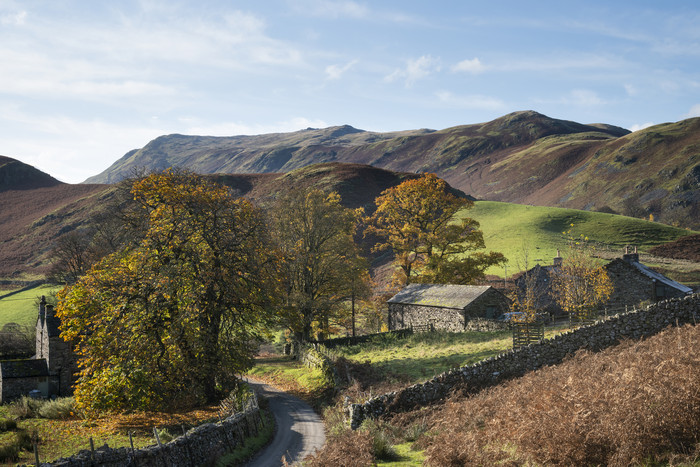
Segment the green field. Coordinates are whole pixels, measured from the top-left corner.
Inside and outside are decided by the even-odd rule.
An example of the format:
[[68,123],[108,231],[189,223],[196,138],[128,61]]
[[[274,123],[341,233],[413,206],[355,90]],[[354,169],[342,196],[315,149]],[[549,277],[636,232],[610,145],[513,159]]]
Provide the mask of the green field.
[[[589,243],[603,257],[620,256],[625,245],[637,246],[640,252],[644,252],[650,248],[696,232],[677,228],[654,222],[612,214],[550,207],[533,206],[489,201],[477,201],[472,209],[461,211],[458,215],[472,218],[478,221],[481,225],[487,250],[502,252],[508,260],[507,267],[507,275],[525,270],[537,264],[550,265],[559,248],[564,256],[568,246],[567,237],[588,237]],[[503,277],[506,271],[503,267],[489,269],[487,273]]]
[[15,293],[9,290],[4,290],[0,291],[0,330],[6,323],[15,323],[24,326],[34,327],[36,323],[38,310],[38,303],[41,296],[49,296],[62,288],[52,285],[42,285],[30,289]]

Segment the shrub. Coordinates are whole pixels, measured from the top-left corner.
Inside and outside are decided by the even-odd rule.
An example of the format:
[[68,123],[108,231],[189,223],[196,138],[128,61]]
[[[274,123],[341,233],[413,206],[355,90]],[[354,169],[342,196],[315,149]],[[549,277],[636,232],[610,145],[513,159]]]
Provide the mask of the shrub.
[[0,419],[0,432],[11,431],[16,429],[17,428],[17,424],[15,420],[9,419]]
[[311,456],[305,459],[305,463],[312,467],[340,466],[349,467],[364,467],[375,464],[372,449],[372,438],[369,432],[360,430],[352,431],[349,429],[342,434],[329,436],[324,447]]
[[19,447],[15,443],[6,444],[0,445],[0,462],[6,463],[7,462],[13,462],[18,460],[20,451]]
[[25,431],[17,432],[14,437],[4,444],[0,445],[0,462],[4,463],[17,461],[19,459],[19,455],[22,450],[28,450],[32,448],[32,436]]
[[43,401],[25,396],[22,396],[21,398],[14,401],[8,405],[8,412],[13,418],[17,419],[32,418],[37,416],[39,409],[43,403]]
[[393,428],[389,425],[385,423],[377,421],[373,419],[369,419],[362,423],[361,429],[368,432],[371,437],[372,449],[375,459],[387,461],[398,460],[398,455],[392,446],[394,439],[394,437],[391,432]]
[[[156,429],[158,437],[161,443],[165,444],[169,442],[175,438],[175,436],[169,432],[166,428],[161,428],[163,429]],[[154,436],[154,440],[155,442],[155,438]]]
[[683,456],[693,461],[700,443],[700,377],[698,370],[700,326],[687,325],[681,328],[671,328],[640,342],[627,342],[598,353],[580,351],[575,357],[556,367],[548,367],[469,398],[451,401],[430,415],[430,426],[435,435],[424,435],[420,440],[426,447],[426,461],[432,465],[483,465],[500,463],[558,465],[630,465],[684,460]]
[[38,415],[43,418],[50,419],[62,419],[69,418],[74,413],[74,399],[70,396],[65,398],[60,398],[49,401],[45,401],[38,407]]

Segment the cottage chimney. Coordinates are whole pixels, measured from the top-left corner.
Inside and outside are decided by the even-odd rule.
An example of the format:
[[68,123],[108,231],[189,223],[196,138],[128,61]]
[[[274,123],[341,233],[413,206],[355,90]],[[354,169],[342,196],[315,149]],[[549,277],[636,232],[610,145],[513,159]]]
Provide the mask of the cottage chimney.
[[553,260],[553,266],[556,267],[561,267],[563,264],[563,259],[560,255],[560,251],[561,250],[557,249],[557,255]]
[[634,249],[634,253],[629,253],[629,248],[627,245],[625,248],[625,252],[623,256],[623,260],[631,264],[634,263],[638,263],[639,261],[639,257],[637,252],[637,248],[635,245]]
[[45,316],[46,304],[46,300],[45,296],[42,296],[40,301],[39,306],[38,318],[40,322],[40,324],[42,327],[44,322]]

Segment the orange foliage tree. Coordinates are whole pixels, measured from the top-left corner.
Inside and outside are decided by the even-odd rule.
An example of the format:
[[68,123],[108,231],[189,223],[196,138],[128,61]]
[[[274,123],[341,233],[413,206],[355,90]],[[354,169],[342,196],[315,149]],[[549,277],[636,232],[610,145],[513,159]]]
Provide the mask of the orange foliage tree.
[[75,391],[76,403],[88,413],[114,409],[156,409],[214,401],[235,382],[235,375],[251,367],[255,345],[272,317],[270,301],[275,284],[266,225],[260,212],[244,199],[233,199],[227,189],[192,173],[169,171],[135,180],[132,193],[142,216],[139,239],[102,259],[74,285],[66,288],[59,295],[57,313],[62,320],[62,337],[75,342],[81,370]]
[[398,283],[425,282],[467,284],[482,277],[488,267],[502,263],[505,259],[502,254],[493,252],[487,253],[474,251],[485,247],[482,233],[479,229],[479,222],[467,217],[456,219],[457,212],[474,206],[471,200],[453,195],[445,181],[432,174],[425,174],[419,178],[406,181],[395,187],[385,190],[375,201],[377,209],[369,221],[368,233],[374,234],[383,239],[375,247],[376,251],[391,249],[395,255],[398,268],[396,278]]
[[585,247],[585,242],[573,242],[568,257],[563,260],[562,266],[555,271],[552,281],[552,287],[555,298],[558,304],[575,319],[589,319],[597,316],[597,308],[606,302],[612,293],[614,286],[604,267],[596,263],[594,259],[589,255]]

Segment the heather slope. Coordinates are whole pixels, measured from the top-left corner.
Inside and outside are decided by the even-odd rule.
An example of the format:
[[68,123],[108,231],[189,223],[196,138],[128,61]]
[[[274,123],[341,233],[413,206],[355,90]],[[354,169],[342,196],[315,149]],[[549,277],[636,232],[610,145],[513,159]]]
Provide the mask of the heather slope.
[[[85,184],[74,185],[62,184],[46,187],[39,182],[34,188],[27,186],[22,190],[15,189],[0,191],[0,279],[29,280],[45,275],[50,265],[49,253],[60,236],[88,227],[95,217],[109,207],[114,191],[113,185]],[[248,198],[259,204],[265,204],[291,189],[319,188],[339,192],[345,205],[353,208],[362,207],[371,210],[375,199],[383,190],[397,185],[407,178],[417,177],[417,174],[397,173],[364,165],[329,163],[309,166],[286,173],[218,175],[211,176],[230,188],[235,195]]]

